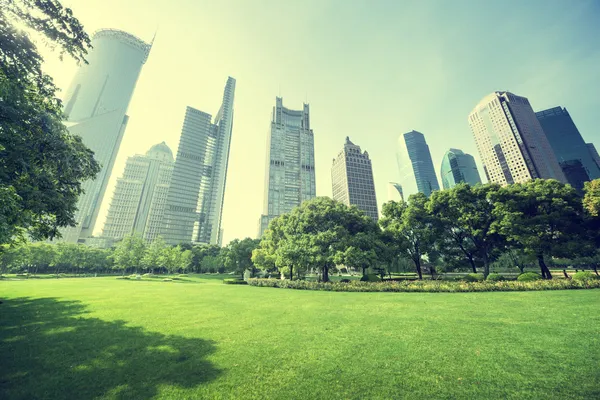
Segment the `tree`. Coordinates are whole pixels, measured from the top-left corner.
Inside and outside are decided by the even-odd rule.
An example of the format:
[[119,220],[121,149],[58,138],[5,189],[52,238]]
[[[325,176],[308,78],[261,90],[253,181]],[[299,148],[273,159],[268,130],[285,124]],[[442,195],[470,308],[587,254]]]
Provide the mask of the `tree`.
[[[221,249],[218,245],[210,244],[201,244],[199,245],[193,246],[192,251],[193,252],[192,267],[196,272],[206,272],[202,266],[203,264],[203,259],[208,256],[214,257],[218,257],[220,253]],[[218,269],[218,266],[214,267]]]
[[80,138],[69,134],[63,122],[62,104],[56,97],[56,88],[50,77],[42,72],[42,58],[28,34],[16,27],[24,26],[44,37],[48,43],[60,49],[60,55],[67,54],[79,61],[83,61],[91,41],[69,8],[63,8],[59,1],[8,0],[3,2],[0,11],[0,187],[0,241],[0,243],[11,243],[22,240],[28,236],[34,240],[41,240],[59,235],[58,228],[75,224],[74,215],[78,198],[82,192],[81,183],[88,179],[94,178],[99,169],[91,150],[84,146]]
[[142,266],[142,260],[145,254],[146,246],[141,236],[135,234],[126,236],[117,244],[113,254],[114,263],[116,268],[123,271],[125,275],[126,270],[130,268],[137,272]]
[[427,208],[428,198],[422,193],[418,193],[410,196],[407,202],[397,202],[391,201],[383,205],[383,213],[384,217],[380,222],[385,232],[389,235],[399,248],[403,248],[413,261],[419,279],[422,279],[422,262],[423,256],[434,249],[436,233],[436,226],[435,219],[428,213]]
[[581,200],[573,188],[552,179],[536,179],[525,183],[509,185],[498,191],[493,197],[495,201],[495,208],[494,213],[498,219],[496,229],[504,234],[510,241],[518,243],[526,250],[536,256],[543,278],[552,279],[551,273],[546,264],[546,258],[553,255],[570,254],[569,248],[574,245],[577,237],[584,232],[579,230],[584,226],[583,210]]
[[192,263],[193,258],[193,254],[191,250],[182,250],[179,256],[179,269],[184,273],[185,273]]
[[378,227],[373,220],[373,226],[368,232],[359,232],[348,240],[349,247],[337,253],[334,258],[336,265],[344,265],[356,269],[361,269],[363,277],[367,275],[367,270],[379,265],[382,254],[380,250],[385,246],[381,240],[381,235]]
[[154,269],[159,268],[164,265],[162,265],[163,258],[162,258],[166,245],[162,237],[158,236],[147,246],[146,251],[142,259],[142,264],[144,268],[149,269],[151,273],[154,273]]
[[584,188],[585,194],[583,200],[584,207],[591,216],[598,217],[600,216],[600,179],[596,179],[589,182],[584,182]]
[[241,275],[242,277],[245,270],[250,270],[252,276],[256,275],[257,269],[252,261],[252,252],[258,247],[260,240],[256,239],[246,238],[242,240],[235,239],[230,242],[227,246],[222,249],[222,257],[223,263],[226,269]]

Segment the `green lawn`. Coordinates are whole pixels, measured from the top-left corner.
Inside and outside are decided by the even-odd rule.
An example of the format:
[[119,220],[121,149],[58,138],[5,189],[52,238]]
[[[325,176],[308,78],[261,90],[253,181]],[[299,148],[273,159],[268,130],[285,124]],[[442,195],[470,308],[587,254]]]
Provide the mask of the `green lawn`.
[[0,399],[141,399],[155,397],[167,399],[314,399],[440,399],[535,399],[600,398],[600,290],[528,292],[454,293],[343,293],[300,291],[221,284],[219,279],[190,277],[188,282],[126,281],[107,277],[95,278],[0,281]]

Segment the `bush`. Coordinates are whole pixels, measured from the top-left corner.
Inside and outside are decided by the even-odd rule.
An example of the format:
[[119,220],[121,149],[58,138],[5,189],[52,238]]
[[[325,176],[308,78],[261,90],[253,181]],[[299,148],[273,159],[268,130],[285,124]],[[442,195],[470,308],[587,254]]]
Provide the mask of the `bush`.
[[165,278],[161,281],[168,282],[173,281],[173,279],[171,278]]
[[490,273],[487,278],[486,280],[489,281],[504,281],[505,279],[505,277],[497,273]]
[[337,282],[321,282],[297,280],[293,281],[287,280],[250,278],[247,283],[252,286],[325,291],[348,292],[478,292],[501,291],[528,291],[600,288],[600,279],[594,279],[583,281],[561,279],[528,281],[487,281],[475,282],[435,280],[407,281],[400,282],[394,281],[375,282],[353,281],[347,283]]
[[381,278],[375,274],[366,274],[368,275],[363,275],[360,280],[360,281],[365,282],[380,282],[381,280]]
[[464,281],[471,282],[481,282],[485,279],[483,274],[481,273],[470,273],[468,274],[462,278]]
[[188,275],[186,274],[179,274],[178,277],[188,277]]
[[572,278],[573,280],[580,281],[585,281],[596,280],[600,279],[600,277],[597,275],[589,271],[581,271],[576,273],[575,273]]
[[352,280],[348,279],[344,278],[346,279],[342,279],[338,282],[343,283],[350,283],[350,281]]
[[239,278],[227,278],[223,279],[223,281],[224,284],[248,284],[248,282],[243,279]]
[[533,281],[542,280],[542,276],[539,274],[535,272],[526,272],[524,273],[519,275],[517,279],[517,281],[522,282],[529,282]]

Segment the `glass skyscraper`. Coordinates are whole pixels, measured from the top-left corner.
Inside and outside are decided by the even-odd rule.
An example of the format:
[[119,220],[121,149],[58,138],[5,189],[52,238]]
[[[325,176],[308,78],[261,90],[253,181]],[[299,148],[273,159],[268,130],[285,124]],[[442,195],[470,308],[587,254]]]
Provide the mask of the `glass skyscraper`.
[[461,150],[452,148],[447,151],[443,157],[440,171],[442,183],[444,189],[449,189],[462,182],[466,183],[470,185],[475,185],[481,182],[475,160],[472,155],[465,153]]
[[393,182],[389,182],[388,185],[388,197],[387,201],[394,201],[398,202],[400,201],[404,201],[404,198],[402,186],[400,184]]
[[145,155],[136,155],[128,158],[123,175],[117,182],[104,227],[102,237],[118,240],[128,235],[135,233],[140,234],[146,241],[151,242],[159,235],[172,173],[174,161],[173,154],[168,146],[163,142],[152,147]]
[[72,242],[83,241],[93,233],[100,208],[124,132],[128,121],[127,110],[143,65],[146,61],[152,45],[128,33],[119,30],[105,29],[95,33],[92,38],[92,48],[87,58],[88,64],[81,64],[65,96],[65,113],[67,117],[66,125],[71,133],[82,137],[83,143],[94,151],[94,156],[102,168],[95,179],[84,182],[82,186],[85,193],[81,195],[77,205],[78,210],[75,216],[77,226],[61,229],[62,240]]
[[423,134],[414,130],[399,136],[396,155],[400,176],[400,184],[403,190],[403,197],[407,200],[409,195],[419,192],[424,193],[427,197],[434,191],[439,189],[439,184],[435,172],[429,148]]
[[579,190],[583,190],[583,183],[600,177],[600,170],[575,124],[567,110],[562,107],[555,107],[535,113],[538,119],[557,159],[569,183],[575,188]]
[[586,147],[587,146],[590,153],[597,166],[600,168],[600,156],[598,152],[593,143],[586,143]]
[[282,98],[277,97],[275,106],[273,110],[270,133],[267,146],[267,161],[265,179],[265,186],[264,209],[259,222],[259,236],[261,236],[271,220],[280,215],[288,212],[303,202],[316,196],[314,145],[314,134],[310,126],[309,105],[305,103],[302,110],[292,110],[284,107]]
[[225,87],[222,105],[213,122],[211,115],[191,107],[187,107],[165,211],[162,235],[168,244],[191,243],[200,243],[221,244],[222,238],[221,223],[228,162],[233,123],[233,106],[236,80],[229,77]]
[[376,196],[371,161],[367,152],[362,152],[360,147],[351,142],[347,136],[344,147],[333,161],[332,168],[332,189],[333,199],[341,202],[349,206],[354,205],[365,212],[365,214],[376,220],[378,219],[378,212]]
[[488,181],[503,185],[515,183],[519,183],[538,178],[548,179],[552,178],[567,184],[566,178],[558,163],[544,132],[527,98],[515,95],[509,92],[494,92],[483,98],[472,111],[468,118],[484,168],[485,173]]

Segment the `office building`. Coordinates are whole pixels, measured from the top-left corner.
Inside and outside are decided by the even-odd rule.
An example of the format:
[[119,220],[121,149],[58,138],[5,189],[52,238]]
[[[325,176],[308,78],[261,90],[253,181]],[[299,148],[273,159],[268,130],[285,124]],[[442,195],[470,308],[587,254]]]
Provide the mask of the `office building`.
[[65,96],[65,113],[67,117],[66,125],[71,133],[82,137],[83,143],[93,151],[95,159],[103,167],[94,180],[89,180],[81,184],[84,192],[79,198],[77,206],[78,210],[75,215],[76,226],[61,229],[62,240],[70,242],[84,242],[86,238],[92,236],[97,220],[99,211],[128,120],[126,113],[143,65],[146,61],[152,45],[128,33],[119,30],[105,29],[95,33],[92,38],[92,47],[87,57],[88,64],[81,64]]
[[354,204],[367,215],[376,220],[378,219],[378,212],[371,160],[369,158],[367,151],[362,152],[360,147],[351,142],[347,136],[344,147],[333,161],[332,168],[332,185],[333,199],[341,202],[349,206]]
[[236,80],[229,77],[225,86],[222,104],[214,120],[211,115],[187,106],[167,201],[163,223],[162,235],[168,244],[190,243],[221,244],[222,238],[222,216],[233,121],[233,106]]
[[415,193],[420,192],[428,196],[434,191],[439,189],[439,184],[435,172],[429,148],[423,134],[413,130],[413,131],[400,135],[397,145],[397,160],[400,176],[400,184],[403,190],[404,199],[408,201],[408,196]]
[[562,107],[555,107],[535,113],[540,123],[557,160],[570,184],[580,192],[583,188],[583,183],[600,177],[600,169],[596,163],[589,149],[567,110]]
[[288,212],[306,200],[313,199],[316,195],[314,145],[314,133],[310,126],[309,104],[304,104],[302,110],[292,110],[284,107],[282,98],[277,97],[271,120],[271,127],[267,145],[267,155],[265,181],[265,192],[263,212],[259,222],[259,236],[261,236],[271,220],[280,215]]
[[400,184],[393,182],[389,182],[388,185],[388,197],[387,201],[394,201],[398,202],[400,201],[404,201],[404,198],[402,186]]
[[173,154],[168,146],[163,142],[152,147],[145,155],[137,155],[128,158],[123,175],[117,182],[104,227],[102,236],[118,240],[128,235],[139,234],[149,243],[159,235],[174,164]]
[[472,155],[465,153],[462,150],[450,148],[445,154],[442,159],[441,167],[440,171],[442,183],[444,189],[449,189],[462,182],[473,186],[481,182],[478,170],[474,159]]
[[598,152],[593,143],[586,143],[586,147],[587,146],[590,153],[597,166],[600,168],[600,156]]
[[468,117],[468,121],[475,138],[476,143],[484,169],[488,181],[502,185],[525,182],[531,179],[542,178],[547,179],[552,178],[567,184],[566,177],[561,169],[543,130],[527,98],[515,95],[509,92],[494,92],[484,97],[476,106]]

